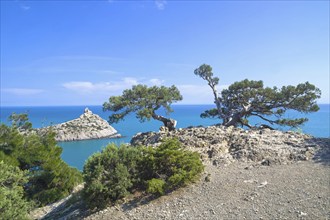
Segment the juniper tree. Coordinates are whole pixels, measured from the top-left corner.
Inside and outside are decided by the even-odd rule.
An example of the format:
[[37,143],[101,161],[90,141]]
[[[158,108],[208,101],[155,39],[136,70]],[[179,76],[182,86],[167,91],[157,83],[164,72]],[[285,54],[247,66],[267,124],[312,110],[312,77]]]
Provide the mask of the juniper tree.
[[28,182],[28,173],[21,170],[17,167],[9,165],[0,160],[0,215],[0,219],[28,219],[28,212],[32,209],[32,204],[27,201],[24,197],[24,187]]
[[167,114],[173,111],[170,105],[174,102],[181,101],[182,97],[179,90],[174,85],[170,87],[160,86],[161,87],[156,86],[148,87],[145,85],[136,85],[129,89],[124,90],[122,95],[118,96],[111,96],[108,102],[103,103],[103,111],[111,111],[116,112],[109,116],[109,123],[117,123],[130,113],[132,112],[136,112],[136,116],[142,123],[146,120],[154,119],[163,122],[164,126],[171,130],[175,129],[176,123],[174,119],[167,118],[156,113],[157,109],[164,108]]
[[[246,126],[250,128],[254,127],[249,122],[249,117],[254,116],[259,118],[267,122],[271,125],[276,125],[296,127],[309,120],[306,118],[286,118],[285,113],[289,110],[294,110],[298,112],[305,113],[315,112],[319,110],[316,99],[320,98],[321,92],[318,88],[308,82],[301,83],[296,86],[291,85],[280,88],[274,87],[272,88],[264,86],[262,81],[255,81],[246,79],[242,81],[233,83],[226,89],[222,90],[221,95],[217,94],[216,86],[219,82],[219,78],[213,76],[212,67],[208,65],[203,64],[193,72],[205,80],[206,80],[214,93],[216,108],[208,110],[200,115],[204,118],[208,117],[215,118],[219,118],[223,120],[222,124],[225,126]],[[268,124],[263,126],[271,128]]]
[[21,131],[28,130],[32,129],[32,124],[33,123],[29,122],[28,115],[26,114],[20,114],[12,113],[9,117],[9,122],[10,120],[12,122],[12,126],[15,127]]
[[[70,194],[74,187],[81,182],[82,178],[81,174],[77,169],[70,167],[61,158],[62,148],[58,146],[55,140],[55,133],[51,131],[48,131],[43,134],[37,134],[32,131],[28,132],[21,128],[27,125],[26,128],[31,129],[32,125],[28,120],[28,116],[24,114],[22,115],[16,114],[10,117],[10,120],[14,120],[11,127],[0,123],[0,160],[9,165],[18,167],[19,169],[28,173],[28,183],[24,185],[24,193],[29,200],[33,200],[38,205],[45,205],[56,201]],[[19,123],[16,119],[20,119]]]

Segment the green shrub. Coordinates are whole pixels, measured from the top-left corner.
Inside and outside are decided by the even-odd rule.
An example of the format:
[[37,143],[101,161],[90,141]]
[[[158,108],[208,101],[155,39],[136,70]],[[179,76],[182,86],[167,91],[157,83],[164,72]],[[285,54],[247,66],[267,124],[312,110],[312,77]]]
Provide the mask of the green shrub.
[[147,181],[147,190],[145,190],[149,193],[157,195],[162,195],[164,194],[165,184],[166,184],[164,180],[160,179],[153,178],[153,179]]
[[155,170],[157,175],[161,177],[166,183],[165,190],[172,190],[179,187],[183,186],[192,181],[203,171],[204,167],[200,159],[200,155],[198,153],[185,150],[181,148],[181,143],[176,139],[167,139],[157,148],[155,150],[155,160],[154,158],[156,168]]
[[27,120],[26,116],[14,115],[15,120],[12,126],[0,125],[0,160],[2,160],[9,165],[17,166],[22,170],[28,172],[28,183],[25,185],[24,190],[26,195],[29,200],[33,200],[36,205],[43,205],[54,202],[70,194],[74,187],[82,181],[82,175],[77,169],[69,167],[61,158],[62,148],[57,145],[55,139],[55,133],[50,130],[38,135],[30,132],[23,134],[17,130],[19,128],[25,130],[31,128],[31,124],[25,120]]
[[155,148],[149,147],[134,147],[122,145],[119,148],[113,144],[109,145],[99,153],[92,155],[85,164],[83,173],[85,182],[84,195],[86,201],[90,208],[103,208],[111,202],[115,202],[116,200],[124,197],[128,194],[135,190],[145,190],[149,193],[157,195],[162,195],[168,191],[173,190],[179,187],[183,186],[197,178],[204,168],[200,160],[199,154],[182,149],[179,141],[175,139],[170,139],[163,142],[160,146]]
[[0,161],[0,219],[6,220],[17,219],[28,219],[28,213],[31,208],[31,204],[24,199],[24,191],[23,187],[27,182],[27,172],[22,171],[17,167],[5,164],[3,161]]
[[113,202],[128,195],[130,189],[133,185],[132,176],[129,171],[134,172],[135,168],[135,164],[136,162],[131,159],[136,158],[135,149],[129,149],[125,147],[121,149],[114,144],[110,144],[100,153],[97,153],[88,158],[83,170],[85,183],[84,194],[86,201],[90,208],[104,208],[109,202]]

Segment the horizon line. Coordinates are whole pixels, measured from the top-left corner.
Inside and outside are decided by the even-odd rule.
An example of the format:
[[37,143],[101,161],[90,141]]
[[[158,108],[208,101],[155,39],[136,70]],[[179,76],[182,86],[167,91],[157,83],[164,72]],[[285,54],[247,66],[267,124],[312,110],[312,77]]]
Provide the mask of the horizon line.
[[[80,107],[97,106],[102,106],[102,104],[99,105],[95,104],[81,104],[77,105],[0,105],[0,108],[7,107]],[[210,103],[206,104],[207,103],[201,104],[186,104],[174,103],[171,105],[215,105],[214,103]],[[330,103],[316,103],[319,105],[330,105]]]

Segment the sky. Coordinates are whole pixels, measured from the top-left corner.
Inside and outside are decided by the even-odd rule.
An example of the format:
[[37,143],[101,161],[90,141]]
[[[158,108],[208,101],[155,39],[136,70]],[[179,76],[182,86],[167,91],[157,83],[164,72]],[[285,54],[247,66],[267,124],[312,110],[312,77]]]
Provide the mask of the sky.
[[194,70],[204,63],[212,66],[214,75],[220,78],[218,91],[235,82],[246,79],[255,80],[263,80],[265,86],[274,86],[295,85],[308,81],[322,90],[322,96],[317,103],[330,103],[329,90],[329,1],[169,1],[160,0],[138,1],[109,0],[87,1],[41,1],[1,0],[1,85],[0,106],[50,106],[73,105],[102,105],[111,96],[120,95],[124,89],[128,89],[137,84],[170,86],[176,84],[184,98],[179,104],[213,104],[212,91],[202,79],[194,75]]

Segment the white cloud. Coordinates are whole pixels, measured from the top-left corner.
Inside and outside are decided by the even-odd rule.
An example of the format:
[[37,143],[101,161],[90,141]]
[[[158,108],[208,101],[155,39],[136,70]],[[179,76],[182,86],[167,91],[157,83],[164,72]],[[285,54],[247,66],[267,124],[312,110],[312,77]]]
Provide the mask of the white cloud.
[[29,6],[24,5],[20,5],[20,8],[25,11],[29,10],[31,7]]
[[[183,97],[182,105],[183,104],[213,104],[214,102],[214,98],[213,93],[211,89],[208,85],[197,85],[188,84],[184,85],[179,85],[177,86],[179,90]],[[222,88],[223,89],[228,87],[225,85],[223,86],[218,86],[218,92],[221,92]]]
[[[63,82],[62,86],[67,89],[75,92],[82,95],[92,95],[96,99],[104,99],[110,95],[120,95],[124,89],[130,89],[134,85],[140,84],[153,85],[160,86],[164,81],[160,79],[155,78],[148,80],[145,79],[141,81],[135,78],[130,77],[126,77],[118,81],[106,82],[101,82],[95,83],[87,81],[76,81],[64,83]],[[183,85],[177,85],[178,88],[184,99],[178,104],[214,104],[214,97],[211,88],[207,85],[181,84]],[[221,92],[221,90],[229,86],[218,86],[218,92]]]
[[164,10],[165,9],[165,5],[167,4],[166,0],[155,0],[155,4],[158,9],[160,10]]
[[22,96],[26,96],[39,94],[43,92],[44,92],[44,90],[38,89],[34,89],[18,88],[6,88],[8,89],[4,89],[1,91],[15,95]]
[[123,79],[123,82],[128,85],[135,85],[139,84],[137,80],[137,79],[131,77],[127,77]]
[[75,82],[70,82],[61,84],[64,85],[62,86],[68,89],[75,90],[90,90],[94,88],[95,88],[96,85],[90,82],[86,82],[79,81]]
[[94,83],[87,81],[76,81],[63,83],[62,86],[67,89],[72,90],[79,93],[85,93],[106,92],[120,92],[125,89],[127,89],[133,86],[138,84],[138,82],[135,78],[127,77],[125,79],[124,77],[121,81],[111,82],[104,82]]
[[[88,81],[75,81],[63,83],[62,86],[67,89],[76,92],[77,94],[84,95],[81,97],[86,97],[91,96],[97,100],[104,100],[108,97],[114,95],[120,95],[124,89],[130,89],[134,85],[140,84],[153,85],[159,86],[163,84],[163,80],[155,78],[147,80],[148,79],[143,79],[139,80],[131,77],[127,77],[120,80],[108,82],[100,82],[96,83]],[[182,84],[177,86],[184,99],[178,104],[214,104],[214,97],[211,88],[207,85]],[[218,86],[218,92],[220,93],[222,89],[229,87],[225,85],[223,86]]]
[[151,79],[148,81],[152,84],[150,85],[161,86],[164,82],[164,80],[159,79],[155,78]]

